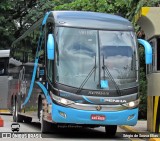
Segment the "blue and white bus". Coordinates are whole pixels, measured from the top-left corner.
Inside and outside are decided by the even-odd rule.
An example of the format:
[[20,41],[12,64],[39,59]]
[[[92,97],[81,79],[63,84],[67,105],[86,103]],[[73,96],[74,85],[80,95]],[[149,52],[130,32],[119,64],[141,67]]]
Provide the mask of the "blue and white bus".
[[[49,131],[51,126],[56,128],[58,124],[68,124],[85,126],[90,127],[104,126],[107,134],[114,135],[117,129],[117,125],[136,125],[138,117],[139,93],[139,67],[137,39],[132,25],[127,19],[114,15],[101,13],[77,11],[52,11],[47,13],[43,19],[41,19],[27,30],[23,35],[12,43],[11,58],[18,61],[17,65],[11,64],[11,68],[10,75],[13,75],[13,80],[15,85],[10,85],[10,89],[17,90],[12,93],[11,105],[13,113],[13,117],[14,121],[23,122],[30,122],[34,118],[38,118],[41,123],[41,130],[43,133]],[[148,64],[152,62],[151,58],[152,52],[150,45],[145,40],[139,40],[139,43],[144,45],[146,53],[146,63]]]

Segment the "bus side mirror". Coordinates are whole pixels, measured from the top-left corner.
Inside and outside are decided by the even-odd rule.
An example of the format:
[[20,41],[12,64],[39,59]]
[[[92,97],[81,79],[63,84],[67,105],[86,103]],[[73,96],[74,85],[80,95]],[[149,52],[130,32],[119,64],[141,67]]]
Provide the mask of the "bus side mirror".
[[48,34],[47,47],[47,58],[50,60],[54,60],[54,39],[53,34]]
[[145,50],[145,63],[148,64],[152,64],[152,48],[150,44],[145,40],[141,39],[138,39],[138,43],[144,46]]

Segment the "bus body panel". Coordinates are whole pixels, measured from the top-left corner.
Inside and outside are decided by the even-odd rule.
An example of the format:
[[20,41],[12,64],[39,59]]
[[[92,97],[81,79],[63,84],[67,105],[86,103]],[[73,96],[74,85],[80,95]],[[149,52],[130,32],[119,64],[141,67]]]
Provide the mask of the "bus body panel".
[[20,71],[22,67],[21,65],[22,63],[16,60],[11,57],[10,57],[9,61],[8,72],[8,96],[9,94],[8,105],[9,109],[12,113],[13,109],[13,107],[15,100],[16,97],[18,97],[18,93],[20,88],[19,77]]
[[8,85],[9,87],[8,79],[9,81],[8,76],[8,66],[9,60],[10,50],[0,50],[0,113],[6,113],[4,114],[8,113],[6,114],[10,113],[9,109],[9,105],[10,101],[8,100],[10,100],[10,96],[8,92]]
[[8,111],[8,99],[10,99],[8,96],[8,76],[0,76],[0,112],[3,112],[1,113],[6,112],[7,109]]
[[[52,119],[54,122],[61,123],[65,123],[82,124],[86,124],[103,125],[134,125],[137,123],[138,115],[138,108],[125,110],[119,111],[107,112],[109,111],[104,112],[100,111],[91,111],[79,110],[71,108],[60,106],[53,103],[52,104]],[[99,121],[91,120],[91,116],[92,114],[97,115],[103,115],[107,118],[103,121]],[[60,115],[60,112],[62,112],[66,114],[66,118]],[[130,116],[132,118],[129,120]]]
[[[23,107],[25,110],[25,114],[31,116],[31,117],[38,116],[36,114],[38,110],[38,99],[41,92],[41,90],[37,85],[35,82],[31,97],[30,98],[30,99],[27,104]],[[27,92],[24,98],[22,100],[21,98],[21,103],[25,103],[24,102],[26,98],[28,93],[29,88],[27,85]]]
[[97,12],[87,12],[83,11],[79,12],[80,11],[52,11],[50,15],[49,13],[49,17],[55,18],[54,19],[56,26],[62,26],[82,28],[98,29],[109,30],[126,30],[130,31],[133,30],[133,26],[131,24],[128,20],[119,16],[114,15],[110,14],[103,13]]
[[[21,105],[26,101],[24,100],[28,97],[28,93],[31,81],[32,76],[32,72],[34,63],[32,63],[28,62],[23,65],[22,66],[20,72],[20,76],[21,76],[23,77],[19,77],[19,91],[17,93],[19,94],[19,98],[18,98],[20,106]],[[26,117],[27,116],[32,117],[36,117],[36,114],[38,110],[38,99],[40,92],[41,94],[41,89],[38,87],[36,83],[34,83],[34,87],[32,93],[32,94],[29,100],[21,110],[20,108],[20,114],[21,112],[23,116],[25,112]]]

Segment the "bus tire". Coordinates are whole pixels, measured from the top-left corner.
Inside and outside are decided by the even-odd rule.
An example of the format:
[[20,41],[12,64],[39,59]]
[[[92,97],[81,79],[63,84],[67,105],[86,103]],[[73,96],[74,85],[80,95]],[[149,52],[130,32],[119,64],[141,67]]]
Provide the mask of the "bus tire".
[[24,117],[24,122],[27,123],[31,123],[32,119],[31,117]]
[[50,123],[45,120],[44,119],[45,114],[47,106],[46,101],[44,98],[40,100],[42,101],[41,102],[40,105],[41,103],[40,108],[42,108],[38,110],[40,110],[40,116],[41,128],[41,132],[44,133],[48,133],[50,131],[50,127],[51,125],[50,124],[52,123]]
[[115,136],[117,129],[117,125],[106,125],[105,128],[105,130],[107,137],[111,137]]
[[51,131],[50,128],[51,130],[50,126],[51,128],[51,123],[48,122],[43,119],[42,118],[41,125],[41,132],[43,133],[47,133]]
[[20,111],[18,111],[19,107],[18,106],[18,102],[16,98],[15,98],[13,102],[13,121],[16,122],[23,122],[23,117],[17,113]]
[[41,111],[39,112],[40,114],[40,119],[39,117],[41,124],[41,131],[42,133],[46,133],[50,132],[55,133],[58,129],[58,127],[56,123],[49,122],[45,120],[45,116],[48,114],[47,105],[47,101],[46,100],[42,95],[41,100],[41,101],[39,105],[39,108],[37,108]]

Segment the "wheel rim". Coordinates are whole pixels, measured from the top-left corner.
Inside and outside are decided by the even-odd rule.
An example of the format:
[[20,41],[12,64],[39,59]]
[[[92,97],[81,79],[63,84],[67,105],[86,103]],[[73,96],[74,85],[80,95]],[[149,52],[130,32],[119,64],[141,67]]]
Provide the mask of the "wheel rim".
[[16,100],[15,103],[13,107],[13,119],[16,123],[17,121],[18,114],[17,105],[18,107]]
[[41,99],[39,112],[40,113],[39,116],[40,116],[39,119],[42,127],[43,119],[43,112],[42,105],[42,101]]
[[18,113],[18,104],[16,100],[15,112],[15,115],[16,121],[17,123]]
[[43,110],[40,110],[40,122],[42,126],[43,114]]
[[13,121],[16,121],[15,116],[15,104],[13,107],[13,111],[12,115],[13,117]]
[[12,116],[14,116],[15,112],[15,104],[12,108]]

